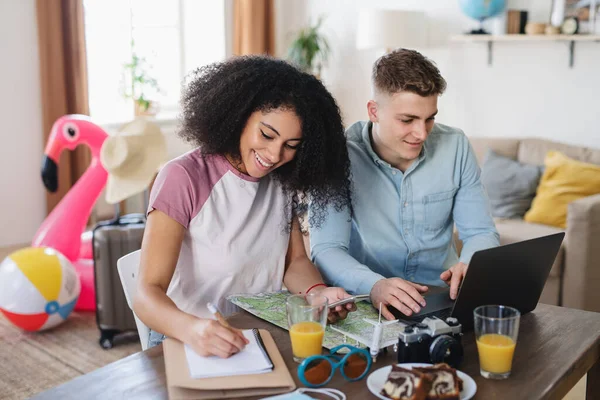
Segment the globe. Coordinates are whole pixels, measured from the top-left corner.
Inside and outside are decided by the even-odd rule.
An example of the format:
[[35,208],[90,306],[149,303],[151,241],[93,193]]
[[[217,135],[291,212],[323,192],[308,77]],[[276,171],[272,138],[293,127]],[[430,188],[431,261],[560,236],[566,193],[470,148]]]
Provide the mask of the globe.
[[[459,0],[459,4],[462,11],[465,15],[482,23],[485,19],[497,16],[505,10],[506,4],[506,0]],[[478,33],[483,34],[487,34],[480,25],[480,29],[469,32],[476,35]]]

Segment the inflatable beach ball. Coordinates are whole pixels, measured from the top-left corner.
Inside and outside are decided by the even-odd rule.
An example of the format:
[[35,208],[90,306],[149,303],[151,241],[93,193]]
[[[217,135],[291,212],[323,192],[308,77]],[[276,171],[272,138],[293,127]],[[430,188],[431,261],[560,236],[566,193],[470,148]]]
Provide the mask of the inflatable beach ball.
[[16,326],[27,331],[37,331],[51,328],[63,322],[73,310],[80,293],[80,282],[77,274],[72,264],[60,253],[50,248],[37,248],[29,247],[17,251],[7,256],[0,265],[0,311],[6,319]]

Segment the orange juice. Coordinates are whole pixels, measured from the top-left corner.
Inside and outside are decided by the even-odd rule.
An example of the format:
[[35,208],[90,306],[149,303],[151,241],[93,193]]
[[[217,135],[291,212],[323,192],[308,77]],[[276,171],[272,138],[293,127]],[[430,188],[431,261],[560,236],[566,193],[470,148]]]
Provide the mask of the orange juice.
[[293,353],[294,357],[305,358],[314,355],[321,354],[322,343],[324,332],[322,325],[316,322],[310,322],[300,322],[293,325],[290,330],[290,334]]
[[506,373],[511,371],[512,360],[515,348],[515,343],[510,337],[499,334],[483,334],[477,341],[477,345],[481,369],[488,372],[501,374]]

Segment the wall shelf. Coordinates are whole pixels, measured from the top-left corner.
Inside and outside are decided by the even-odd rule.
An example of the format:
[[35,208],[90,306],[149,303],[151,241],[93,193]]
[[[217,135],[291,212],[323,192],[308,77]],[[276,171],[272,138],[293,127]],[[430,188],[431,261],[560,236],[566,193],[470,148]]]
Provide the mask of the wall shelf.
[[573,68],[574,62],[574,54],[575,42],[600,42],[600,35],[583,34],[569,35],[564,35],[560,34],[554,35],[547,35],[541,34],[537,35],[519,34],[493,35],[474,35],[465,34],[452,36],[450,40],[454,42],[461,42],[465,43],[472,42],[483,42],[487,43],[488,51],[488,65],[492,65],[492,51],[494,42],[564,42],[569,44],[569,66]]

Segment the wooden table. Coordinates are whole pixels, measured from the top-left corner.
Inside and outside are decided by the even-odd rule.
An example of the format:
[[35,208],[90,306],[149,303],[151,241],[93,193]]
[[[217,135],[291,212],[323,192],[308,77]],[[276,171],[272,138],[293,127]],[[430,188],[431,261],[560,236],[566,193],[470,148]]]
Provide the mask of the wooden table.
[[[488,380],[480,376],[476,347],[472,331],[464,336],[465,360],[459,369],[474,378],[478,387],[475,399],[562,399],[587,371],[587,399],[600,399],[600,313],[595,313],[540,304],[535,311],[522,317],[511,378],[503,381]],[[37,395],[34,399],[42,400],[69,399],[167,399],[162,346],[157,347],[135,354],[77,378],[60,386]],[[246,313],[234,314],[229,320],[233,325],[242,328],[265,328],[271,332],[298,386],[302,387],[297,378],[297,364],[293,361],[288,332]],[[366,386],[366,379],[352,383],[346,382],[338,373],[329,385],[343,391],[349,399],[375,399]],[[395,354],[391,353],[379,358],[371,371],[395,362]]]

